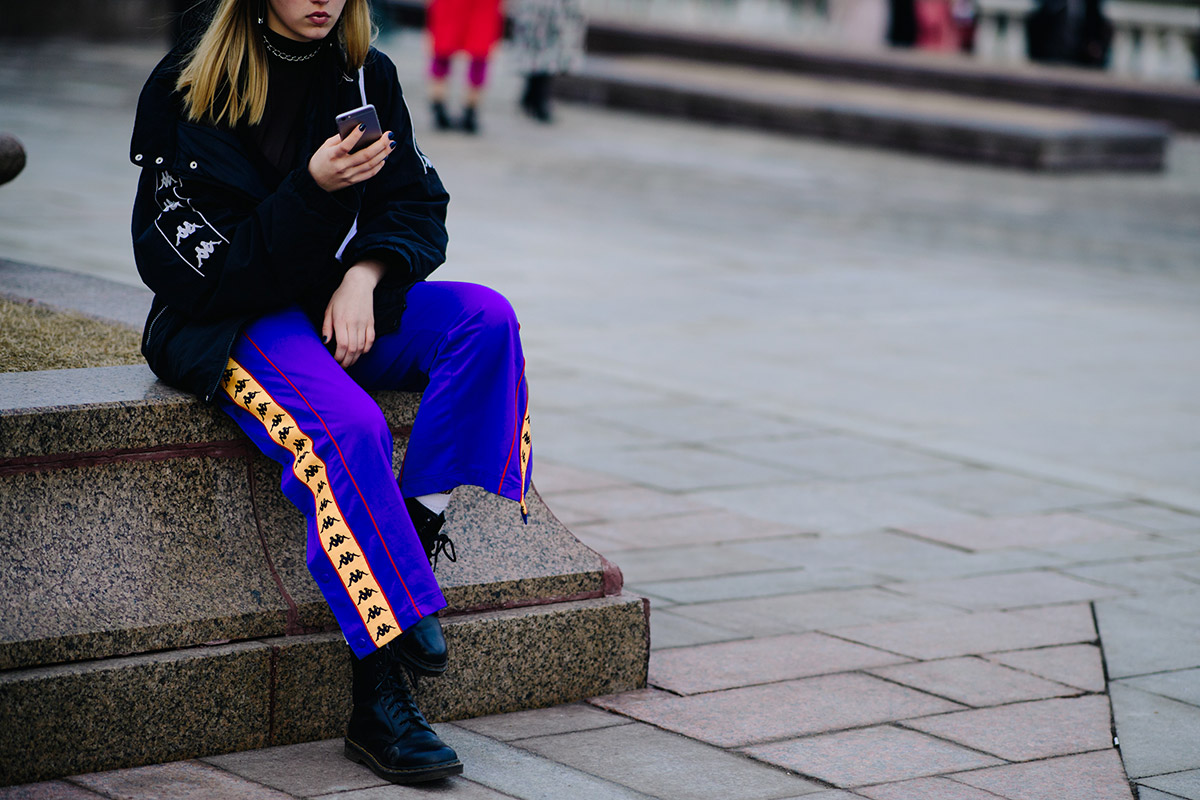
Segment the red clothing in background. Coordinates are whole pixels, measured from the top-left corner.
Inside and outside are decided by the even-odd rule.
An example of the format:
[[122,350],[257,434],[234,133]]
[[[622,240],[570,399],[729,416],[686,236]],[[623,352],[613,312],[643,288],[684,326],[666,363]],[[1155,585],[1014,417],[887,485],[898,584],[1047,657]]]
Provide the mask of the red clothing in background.
[[466,52],[472,59],[487,59],[491,48],[500,37],[502,30],[502,19],[499,0],[431,0],[428,11],[428,27],[432,37],[433,52],[435,57],[448,57],[460,51]]

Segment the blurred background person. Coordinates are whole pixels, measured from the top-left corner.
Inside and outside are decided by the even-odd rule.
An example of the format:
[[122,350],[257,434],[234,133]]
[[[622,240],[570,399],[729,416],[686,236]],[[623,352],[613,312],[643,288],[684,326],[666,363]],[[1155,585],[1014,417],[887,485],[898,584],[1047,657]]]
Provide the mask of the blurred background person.
[[1040,0],[1026,20],[1026,27],[1029,56],[1034,61],[1067,63],[1089,67],[1104,68],[1107,64],[1114,29],[1103,13],[1102,0]]
[[[486,80],[490,51],[502,33],[501,0],[431,0],[428,10],[427,23],[431,39],[432,55],[430,70],[430,99],[434,125],[439,130],[459,129],[472,134],[479,131],[479,103]],[[456,125],[447,111],[447,84],[453,56],[461,52],[467,56],[468,60],[463,112]]]
[[517,66],[525,81],[520,103],[521,109],[532,118],[544,123],[552,122],[551,102],[553,77],[578,68],[582,60],[586,24],[580,0],[515,0],[511,8],[513,26],[512,37]]

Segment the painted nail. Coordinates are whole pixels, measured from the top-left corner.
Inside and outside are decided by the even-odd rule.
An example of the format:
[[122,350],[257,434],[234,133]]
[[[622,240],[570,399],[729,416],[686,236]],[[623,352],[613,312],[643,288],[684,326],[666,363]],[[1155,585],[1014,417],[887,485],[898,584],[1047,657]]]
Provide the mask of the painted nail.
[[365,124],[360,124],[358,127],[359,131],[365,131]]
[[394,140],[394,133],[389,131],[388,136],[389,140]]
[[396,145],[396,143],[394,141],[389,143],[389,149],[393,149]]

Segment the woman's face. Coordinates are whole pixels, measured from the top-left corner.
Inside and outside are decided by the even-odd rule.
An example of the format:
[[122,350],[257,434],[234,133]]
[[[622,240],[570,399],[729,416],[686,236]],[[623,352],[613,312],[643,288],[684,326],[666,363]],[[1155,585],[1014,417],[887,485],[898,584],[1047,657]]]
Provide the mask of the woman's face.
[[268,12],[268,25],[271,30],[287,38],[297,41],[318,41],[325,38],[333,28],[342,12],[347,0],[267,0]]

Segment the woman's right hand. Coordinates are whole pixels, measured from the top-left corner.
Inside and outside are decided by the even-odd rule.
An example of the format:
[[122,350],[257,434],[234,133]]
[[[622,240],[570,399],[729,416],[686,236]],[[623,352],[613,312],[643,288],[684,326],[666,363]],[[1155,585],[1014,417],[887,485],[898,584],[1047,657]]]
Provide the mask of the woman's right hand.
[[328,192],[337,191],[369,179],[379,172],[395,143],[391,132],[386,132],[379,140],[357,152],[350,153],[364,131],[361,126],[344,139],[337,135],[332,136],[323,143],[309,160],[308,169],[318,186]]

